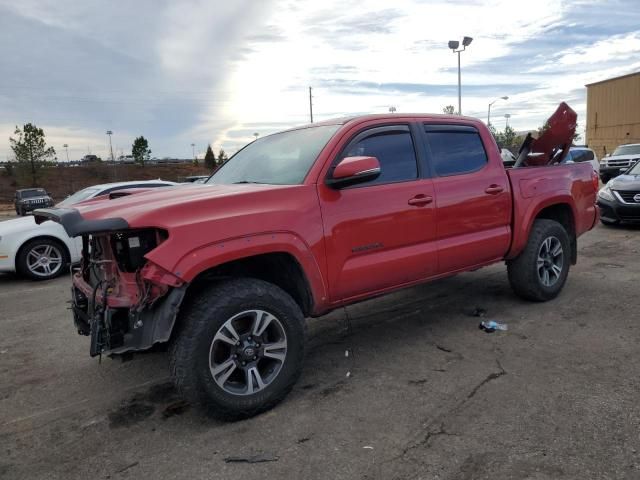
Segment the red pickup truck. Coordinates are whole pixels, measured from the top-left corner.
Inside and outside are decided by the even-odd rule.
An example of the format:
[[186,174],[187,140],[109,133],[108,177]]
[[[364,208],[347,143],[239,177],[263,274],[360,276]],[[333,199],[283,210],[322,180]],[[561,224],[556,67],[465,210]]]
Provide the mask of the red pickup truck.
[[83,259],[73,270],[73,316],[79,333],[91,336],[90,355],[121,355],[150,349],[155,344],[169,342],[172,374],[183,396],[221,418],[240,418],[271,408],[289,392],[301,371],[305,348],[305,317],[321,316],[333,309],[409,286],[506,260],[509,279],[516,294],[534,301],[547,301],[559,294],[577,257],[576,238],[596,224],[597,177],[589,164],[559,165],[571,144],[577,115],[562,103],[539,139],[526,139],[515,167],[505,170],[495,141],[483,123],[470,117],[434,115],[372,115],[317,123],[260,138],[238,152],[203,184],[160,189],[94,202],[72,209],[44,209],[36,211],[37,222],[52,219],[61,223],[70,236],[83,236]]

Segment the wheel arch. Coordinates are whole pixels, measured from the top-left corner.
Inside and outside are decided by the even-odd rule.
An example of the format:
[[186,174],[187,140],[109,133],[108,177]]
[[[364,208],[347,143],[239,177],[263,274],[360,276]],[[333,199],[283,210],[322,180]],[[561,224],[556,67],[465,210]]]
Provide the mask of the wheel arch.
[[506,256],[507,261],[516,258],[522,251],[525,247],[529,238],[533,224],[536,219],[543,218],[558,221],[567,231],[570,238],[571,246],[571,261],[574,265],[577,260],[577,249],[576,218],[575,204],[570,194],[560,195],[547,199],[542,202],[529,204],[523,212],[519,213],[514,209],[513,226],[513,230],[514,234],[512,244],[510,249]]
[[293,298],[306,317],[313,313],[315,304],[313,291],[304,269],[296,257],[288,251],[274,251],[264,253],[237,258],[211,267],[199,273],[191,282],[187,290],[187,296],[197,293],[204,287],[213,283],[233,278],[256,278],[278,286]]
[[569,237],[571,246],[571,262],[574,266],[577,261],[577,241],[575,221],[575,217],[572,207],[567,203],[558,203],[546,207],[540,210],[535,217],[535,219],[547,219],[556,221],[562,225],[566,231]]

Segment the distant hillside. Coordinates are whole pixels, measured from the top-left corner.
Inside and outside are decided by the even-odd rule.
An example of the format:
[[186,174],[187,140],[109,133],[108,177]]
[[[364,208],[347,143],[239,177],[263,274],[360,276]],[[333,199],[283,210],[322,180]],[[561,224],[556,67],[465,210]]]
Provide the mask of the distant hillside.
[[[51,194],[55,201],[59,201],[74,192],[86,187],[97,184],[119,181],[158,179],[177,181],[181,181],[184,177],[192,175],[205,175],[210,173],[206,167],[191,164],[177,165],[146,165],[142,167],[138,165],[119,165],[94,164],[79,166],[61,166],[49,167],[42,170],[42,179],[38,186],[44,188]],[[0,172],[0,202],[12,202],[15,189],[30,187],[29,179],[15,174],[11,175],[3,168]]]

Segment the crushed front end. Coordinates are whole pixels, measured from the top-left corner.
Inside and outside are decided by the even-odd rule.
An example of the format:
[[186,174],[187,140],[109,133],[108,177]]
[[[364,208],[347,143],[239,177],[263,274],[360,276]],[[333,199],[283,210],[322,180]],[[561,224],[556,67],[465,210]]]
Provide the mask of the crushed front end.
[[[152,228],[129,229],[127,223],[116,218],[112,223],[98,225],[91,221],[84,221],[75,210],[44,209],[37,212],[36,222],[52,219],[62,224],[70,235],[82,237],[82,257],[80,262],[72,267],[72,310],[75,325],[79,334],[90,336],[90,356],[113,355],[146,350],[155,344],[168,341],[182,300],[188,285],[170,272],[148,260],[145,256],[168,238],[166,230]],[[90,232],[94,228],[102,231]]]

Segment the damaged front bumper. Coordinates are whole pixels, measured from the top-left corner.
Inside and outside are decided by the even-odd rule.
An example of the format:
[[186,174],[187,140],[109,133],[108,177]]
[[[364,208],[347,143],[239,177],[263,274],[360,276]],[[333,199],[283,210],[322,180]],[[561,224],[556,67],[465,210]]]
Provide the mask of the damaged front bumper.
[[72,289],[72,308],[74,323],[79,334],[91,336],[90,355],[116,355],[147,350],[156,344],[168,342],[180,307],[188,285],[173,288],[164,296],[148,306],[139,310],[132,307],[124,306],[116,299],[110,299],[105,291],[98,292],[75,274]]

